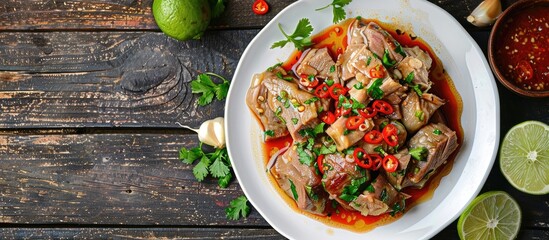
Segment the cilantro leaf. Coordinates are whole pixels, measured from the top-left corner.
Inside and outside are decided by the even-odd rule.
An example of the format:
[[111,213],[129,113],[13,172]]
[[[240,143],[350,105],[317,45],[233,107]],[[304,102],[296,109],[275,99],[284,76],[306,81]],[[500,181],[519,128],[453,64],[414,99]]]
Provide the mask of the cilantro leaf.
[[424,147],[418,147],[410,149],[409,154],[415,159],[421,161],[426,161],[428,154],[428,149]]
[[220,178],[226,176],[230,171],[229,167],[226,165],[225,164],[221,158],[216,158],[212,164],[210,165],[209,170],[213,177],[218,178]]
[[282,28],[282,26],[279,22],[278,26],[280,30],[286,38],[285,40],[278,41],[274,43],[271,47],[271,49],[279,47],[283,47],[289,42],[293,43],[295,47],[299,50],[303,50],[304,48],[309,46],[313,44],[311,40],[310,35],[312,33],[313,29],[309,19],[305,18],[299,19],[299,21],[293,33],[289,36]]
[[301,144],[297,144],[297,148],[296,148],[298,155],[300,163],[309,166],[311,166],[314,160],[312,155],[308,153],[305,150]]
[[382,86],[383,80],[384,79],[379,78],[375,80],[367,90],[368,95],[374,99],[380,99],[382,98],[384,94],[383,90],[380,89],[381,84]]
[[222,188],[226,188],[232,179],[233,176],[231,172],[227,172],[229,173],[224,176],[219,178],[218,181],[218,185]]
[[349,4],[352,0],[332,0],[334,1],[330,4],[324,7],[315,10],[318,11],[328,8],[330,6],[334,7],[333,8],[333,23],[337,23],[342,20],[346,18],[346,14],[344,9],[342,8],[345,6]]
[[226,148],[217,149],[212,153],[205,153],[202,149],[202,142],[199,147],[194,148],[190,149],[182,148],[179,153],[179,157],[181,161],[188,164],[193,164],[197,159],[201,159],[193,168],[193,174],[198,181],[203,181],[209,174],[213,177],[218,179],[218,183],[220,187],[225,188],[231,180],[233,176],[230,170],[231,166],[232,168]]
[[293,195],[293,197],[297,202],[299,195],[297,193],[296,187],[291,179],[288,179],[290,183],[290,188]]
[[332,145],[329,147],[325,147],[327,146],[322,145],[320,149],[320,154],[328,154],[335,153],[336,151],[336,145]]
[[240,196],[230,202],[229,206],[225,210],[227,219],[232,220],[237,220],[241,218],[242,217],[246,217],[248,216],[250,212],[250,208],[248,205],[248,201],[246,197],[244,196]]
[[212,18],[216,18],[220,16],[224,11],[225,9],[224,0],[209,0],[209,2],[211,10],[211,16]]
[[204,154],[201,149],[200,147],[190,149],[182,148],[179,153],[179,159],[184,162],[188,164],[193,164],[196,159],[201,158]]
[[[218,74],[207,72],[208,73],[199,74],[197,78],[191,82],[192,93],[197,93],[202,94],[198,100],[198,105],[203,106],[210,104],[216,95],[218,100],[222,100],[226,98],[230,84],[228,80]],[[210,77],[210,76],[214,76],[224,81],[219,84],[214,83]]]
[[201,159],[197,165],[193,168],[193,174],[195,177],[199,182],[204,180],[204,179],[208,174],[208,168],[210,165],[210,160],[207,156],[203,155],[201,158]]

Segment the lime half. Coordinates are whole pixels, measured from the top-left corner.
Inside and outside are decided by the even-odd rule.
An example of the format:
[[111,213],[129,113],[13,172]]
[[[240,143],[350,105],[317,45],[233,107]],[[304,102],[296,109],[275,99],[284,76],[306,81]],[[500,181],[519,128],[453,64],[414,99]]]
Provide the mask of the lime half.
[[514,239],[519,231],[521,220],[521,212],[517,203],[507,193],[499,191],[493,191],[484,193],[473,200],[459,218],[457,228],[460,239],[465,240],[472,239],[476,240],[485,239]]
[[500,151],[500,165],[502,173],[510,183],[516,188],[524,192],[531,194],[545,194],[549,193],[549,126],[541,122],[535,121],[526,121],[511,128],[504,138]]

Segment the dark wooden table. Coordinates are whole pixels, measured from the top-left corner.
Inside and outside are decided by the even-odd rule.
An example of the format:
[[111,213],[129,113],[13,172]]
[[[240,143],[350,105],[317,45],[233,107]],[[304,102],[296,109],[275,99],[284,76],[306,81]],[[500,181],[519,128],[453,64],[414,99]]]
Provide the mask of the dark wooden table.
[[[224,102],[217,101],[206,107],[198,107],[188,84],[199,72],[212,71],[230,78],[245,47],[264,25],[292,0],[268,0],[271,10],[266,16],[255,16],[251,10],[252,1],[227,1],[225,13],[211,24],[209,31],[199,40],[179,42],[165,36],[158,30],[151,13],[152,0],[2,0],[0,7],[0,238],[46,238],[59,239],[82,238],[172,238],[197,239],[218,238],[278,239],[283,238],[254,210],[247,219],[232,221],[226,219],[224,209],[232,199],[243,194],[236,180],[222,190],[212,178],[198,183],[192,173],[192,167],[177,160],[180,147],[193,147],[199,145],[195,134],[179,127],[176,122],[197,127],[204,120],[223,115]],[[502,177],[497,160],[482,191],[501,190],[508,192],[520,203],[523,215],[520,239],[549,239],[549,201],[547,196],[532,196],[516,190]],[[549,101],[545,99],[528,99],[517,96],[498,84],[501,104],[501,137],[514,125],[525,120],[538,120],[549,124]],[[433,2],[453,14],[485,51],[490,28],[478,29],[468,24],[464,18],[481,0],[438,0]],[[458,239],[455,221],[435,237],[441,239]],[[512,1],[506,0],[504,6],[508,6]]]

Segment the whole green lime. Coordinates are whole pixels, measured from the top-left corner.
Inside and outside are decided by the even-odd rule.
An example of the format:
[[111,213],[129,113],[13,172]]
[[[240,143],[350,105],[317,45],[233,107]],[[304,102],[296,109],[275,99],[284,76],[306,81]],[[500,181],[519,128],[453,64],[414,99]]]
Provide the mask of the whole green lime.
[[152,8],[153,15],[156,22],[159,27],[165,34],[178,40],[199,39],[206,29],[210,21],[211,16],[211,12],[208,0],[154,0]]

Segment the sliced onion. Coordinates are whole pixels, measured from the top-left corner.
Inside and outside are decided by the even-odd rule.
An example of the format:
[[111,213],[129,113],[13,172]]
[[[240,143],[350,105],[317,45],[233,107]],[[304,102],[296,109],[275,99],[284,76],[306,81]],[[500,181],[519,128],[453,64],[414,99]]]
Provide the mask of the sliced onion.
[[266,168],[268,168],[265,170],[269,171],[272,167],[278,158],[278,156],[284,153],[290,146],[290,145],[287,146],[279,150],[274,154],[272,155],[267,164]]
[[299,66],[303,59],[308,53],[311,49],[310,47],[309,49],[305,50],[301,55],[297,62],[293,65],[291,69],[296,76],[299,77],[296,71],[297,67]]

